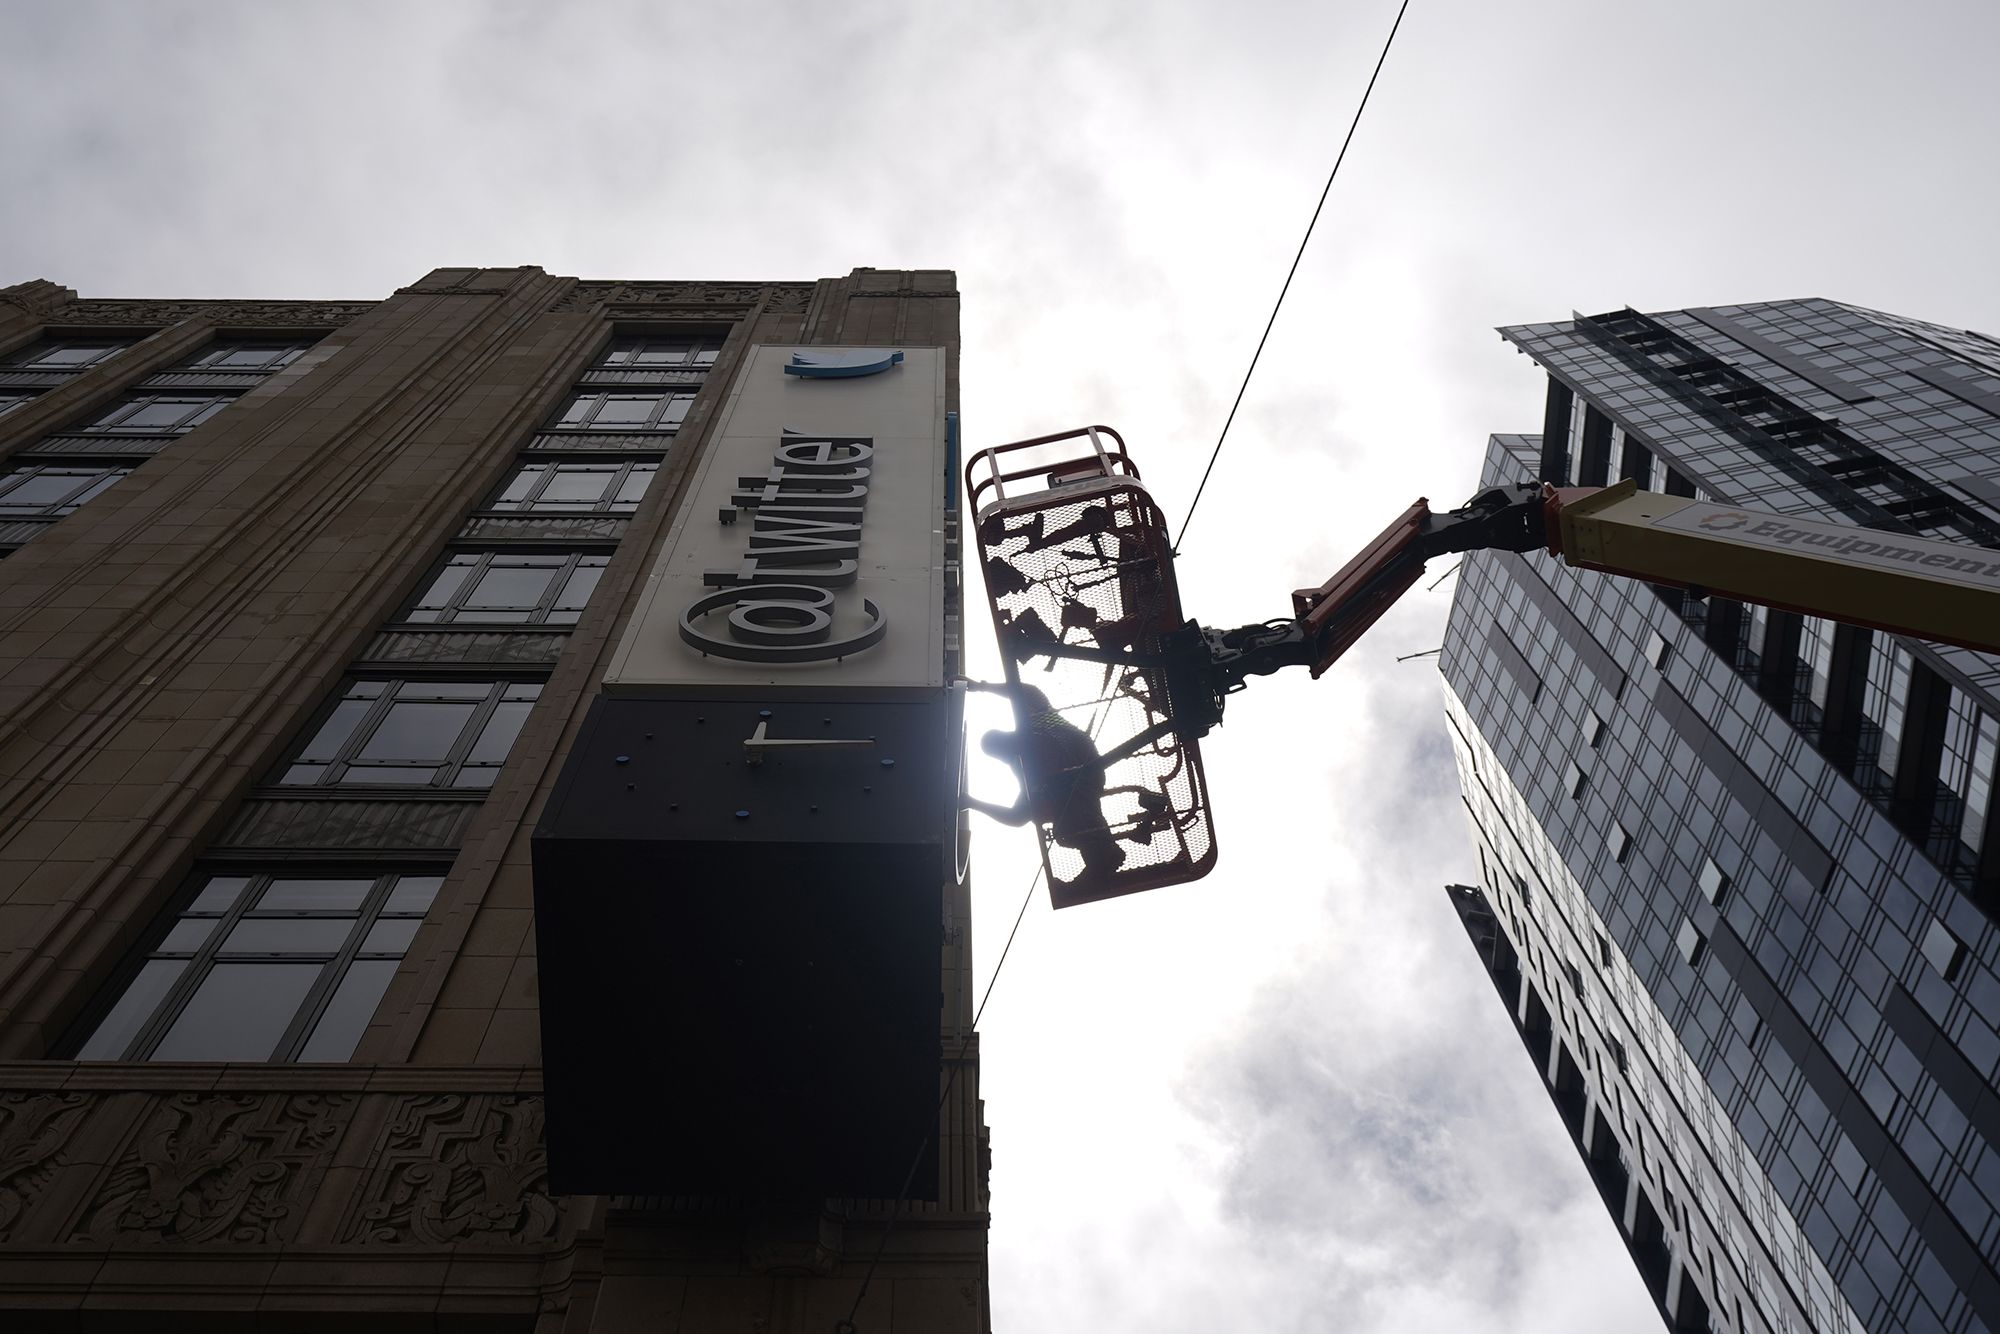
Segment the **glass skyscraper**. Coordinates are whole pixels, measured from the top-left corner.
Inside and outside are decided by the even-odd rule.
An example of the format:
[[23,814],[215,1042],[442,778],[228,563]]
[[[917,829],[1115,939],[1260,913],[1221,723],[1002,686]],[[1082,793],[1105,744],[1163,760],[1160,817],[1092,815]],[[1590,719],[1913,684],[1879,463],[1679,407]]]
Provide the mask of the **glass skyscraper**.
[[[1549,556],[1482,553],[1465,561],[1441,659],[1448,720],[1480,863],[1479,882],[1447,891],[1671,1329],[1738,1331],[2000,1331],[2000,930],[2000,836],[1993,795],[2000,738],[2000,658],[1566,567]],[[1599,485],[1632,477],[1642,488],[2000,548],[2000,341],[1821,299],[1642,314],[1629,310],[1501,331],[1549,375],[1542,434],[1491,437],[1482,481]]]

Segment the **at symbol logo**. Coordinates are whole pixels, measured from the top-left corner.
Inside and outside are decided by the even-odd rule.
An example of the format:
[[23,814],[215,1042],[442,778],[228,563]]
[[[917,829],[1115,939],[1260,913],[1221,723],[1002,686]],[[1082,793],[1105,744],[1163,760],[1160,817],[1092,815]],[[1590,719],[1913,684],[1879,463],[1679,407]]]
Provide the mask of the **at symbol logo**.
[[1739,512],[1726,512],[1707,516],[1701,520],[1698,526],[1704,530],[1713,531],[1722,531],[1742,527],[1750,521],[1750,516]]

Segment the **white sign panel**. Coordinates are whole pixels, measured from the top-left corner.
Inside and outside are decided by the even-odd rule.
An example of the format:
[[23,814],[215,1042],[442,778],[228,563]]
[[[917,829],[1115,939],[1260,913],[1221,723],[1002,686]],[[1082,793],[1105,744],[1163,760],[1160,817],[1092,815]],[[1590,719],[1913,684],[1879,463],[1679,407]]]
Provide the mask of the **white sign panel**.
[[942,685],[945,428],[944,349],[753,346],[724,404],[717,427],[603,684],[609,693],[664,696],[730,690],[865,688],[885,695]]

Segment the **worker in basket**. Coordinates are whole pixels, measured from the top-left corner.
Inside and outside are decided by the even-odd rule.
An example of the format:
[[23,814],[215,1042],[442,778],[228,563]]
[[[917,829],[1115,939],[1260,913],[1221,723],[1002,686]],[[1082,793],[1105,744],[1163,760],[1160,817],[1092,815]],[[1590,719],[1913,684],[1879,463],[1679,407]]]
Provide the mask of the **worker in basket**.
[[986,733],[980,746],[988,754],[1005,761],[1016,771],[1022,794],[1012,806],[1003,806],[969,797],[966,805],[1008,825],[1019,826],[1031,819],[1049,825],[1053,842],[1081,853],[1087,873],[1106,876],[1122,867],[1126,854],[1106,822],[1102,808],[1105,791],[1105,766],[1089,734],[1062,716],[1039,688],[1024,684],[1011,686],[967,681],[967,689],[1010,695],[1018,724],[1014,731],[994,730]]

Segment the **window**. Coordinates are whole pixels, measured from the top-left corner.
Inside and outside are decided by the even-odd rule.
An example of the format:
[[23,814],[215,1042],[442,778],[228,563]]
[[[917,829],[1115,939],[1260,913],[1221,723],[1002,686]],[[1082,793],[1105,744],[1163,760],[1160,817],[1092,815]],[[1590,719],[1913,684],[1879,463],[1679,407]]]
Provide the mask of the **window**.
[[1905,710],[1909,696],[1911,661],[1909,654],[1887,636],[1871,635],[1863,712],[1879,727],[1879,744],[1874,762],[1885,779],[1891,778],[1896,771],[1901,743]]
[[1613,966],[1614,958],[1613,947],[1607,937],[1600,933],[1594,933],[1600,966],[1608,970]]
[[1698,886],[1702,894],[1711,904],[1719,904],[1730,885],[1730,878],[1721,871],[1712,858],[1704,857],[1703,862],[1698,874]]
[[1573,799],[1580,798],[1588,784],[1587,774],[1572,760],[1566,765],[1564,784],[1569,796]]
[[130,340],[92,338],[58,339],[45,340],[22,350],[4,361],[5,369],[20,370],[69,371],[82,369],[99,364],[130,345]]
[[36,395],[30,394],[0,393],[0,417],[30,401]]
[[179,434],[191,430],[225,408],[232,400],[226,397],[152,394],[134,396],[115,405],[96,420],[75,429],[92,432],[109,433]]
[[1629,834],[1620,823],[1614,821],[1606,837],[1606,844],[1614,863],[1622,864],[1629,849],[1630,843]]
[[0,473],[0,517],[57,517],[68,514],[131,472],[131,468],[79,466],[28,466]]
[[1705,950],[1705,937],[1691,919],[1684,918],[1677,937],[1677,947],[1684,960],[1691,966],[1698,966]]
[[1922,951],[1927,961],[1947,983],[1955,981],[1962,965],[1965,953],[1964,945],[1942,921],[1932,919],[1922,941]]
[[579,553],[523,554],[485,552],[453,554],[404,618],[408,622],[471,622],[541,624],[575,624],[610,558]]
[[302,747],[277,781],[284,786],[379,786],[474,789],[490,788],[540,692],[539,684],[495,681],[410,681],[356,680],[349,683],[312,737]]
[[1982,846],[1995,777],[1996,751],[2000,749],[2000,724],[1963,691],[1951,687],[1938,779],[1945,793],[1959,798],[1961,811],[1956,832],[1959,842],[1976,854]]
[[241,372],[272,372],[292,363],[312,345],[307,342],[246,342],[218,342],[202,352],[179,368],[186,371],[203,370]]
[[1603,715],[1591,709],[1585,728],[1587,744],[1592,750],[1600,747],[1608,732],[1608,721]]
[[694,393],[618,393],[580,392],[573,394],[555,423],[559,428],[627,431],[676,431],[682,423],[695,397]]
[[607,353],[597,364],[603,368],[625,369],[693,366],[704,367],[714,364],[724,340],[719,336],[704,337],[625,337],[616,339]]
[[1801,623],[1799,653],[1802,664],[1810,674],[1806,692],[1810,703],[1823,714],[1827,706],[1830,686],[1834,628],[1832,622],[1816,617],[1804,617]]
[[1671,652],[1671,647],[1667,640],[1657,632],[1649,632],[1646,649],[1647,660],[1657,668],[1664,668]]
[[529,463],[521,465],[489,508],[496,511],[549,513],[634,512],[659,466],[656,462],[566,463]]
[[195,892],[77,1052],[79,1060],[242,1061],[348,1061],[442,882],[442,875],[371,871],[303,874],[280,871],[202,875]]

